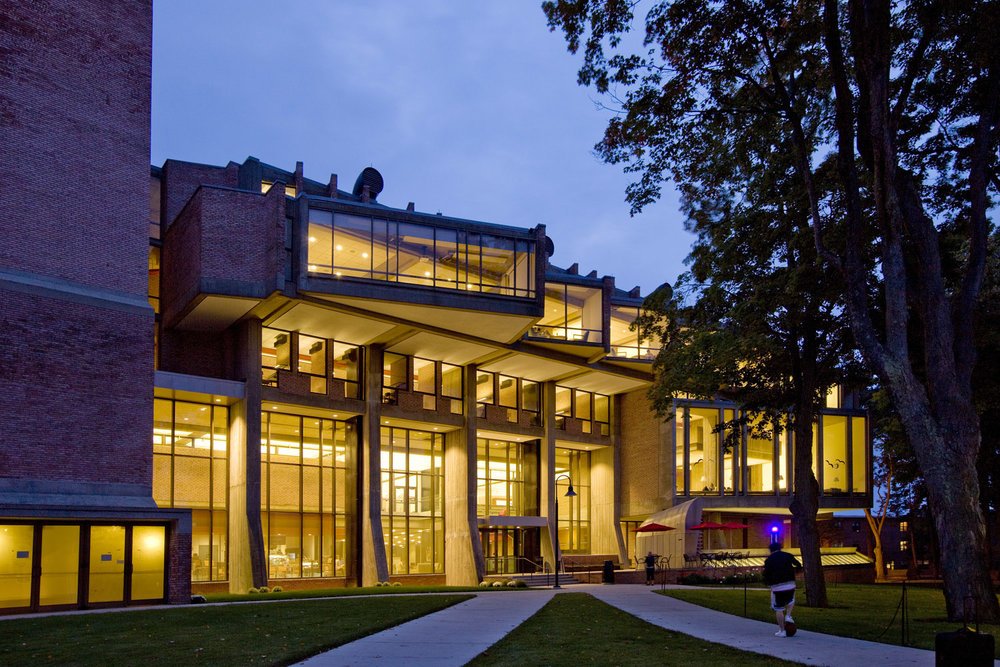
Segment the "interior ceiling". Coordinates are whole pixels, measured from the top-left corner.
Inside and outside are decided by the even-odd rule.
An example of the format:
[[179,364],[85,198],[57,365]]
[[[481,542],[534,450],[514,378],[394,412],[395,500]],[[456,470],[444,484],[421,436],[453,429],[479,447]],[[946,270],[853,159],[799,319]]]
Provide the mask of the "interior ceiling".
[[222,331],[242,317],[258,304],[260,300],[254,299],[208,295],[203,298],[181,321],[177,326],[178,329],[190,331]]
[[414,356],[427,359],[439,360],[446,363],[464,366],[474,360],[492,352],[495,348],[427,332],[420,332],[388,348],[389,352]]
[[533,338],[529,343],[534,346],[551,350],[584,358],[589,358],[600,353],[602,349],[600,345],[592,345],[570,342],[551,342],[547,341],[543,342]]
[[535,319],[528,316],[502,314],[476,310],[437,307],[420,304],[389,302],[365,298],[354,298],[316,294],[317,297],[358,308],[442,329],[503,343],[509,343],[519,338],[521,334]]
[[318,306],[300,303],[272,320],[264,323],[268,326],[289,331],[303,331],[313,335],[358,344],[366,344],[386,332],[394,328],[394,324],[333,311]]

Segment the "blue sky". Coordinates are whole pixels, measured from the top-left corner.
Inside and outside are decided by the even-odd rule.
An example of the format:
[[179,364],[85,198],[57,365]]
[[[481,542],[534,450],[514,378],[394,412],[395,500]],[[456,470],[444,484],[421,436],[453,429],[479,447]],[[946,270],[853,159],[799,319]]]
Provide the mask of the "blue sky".
[[592,152],[609,115],[595,106],[596,94],[575,84],[580,57],[568,53],[561,35],[549,32],[538,0],[391,0],[293,2],[158,0],[154,4],[152,163],[158,165],[168,158],[218,164],[251,156],[289,170],[301,159],[307,176],[322,181],[335,172],[347,190],[363,167],[375,166],[386,180],[380,202],[399,208],[414,200],[417,210],[525,227],[544,223],[556,246],[553,263],[614,276],[620,289],[641,285],[643,296],[681,271],[693,237],[684,230],[675,195],[668,187],[663,201],[630,219],[623,192],[629,181],[617,166],[603,164]]

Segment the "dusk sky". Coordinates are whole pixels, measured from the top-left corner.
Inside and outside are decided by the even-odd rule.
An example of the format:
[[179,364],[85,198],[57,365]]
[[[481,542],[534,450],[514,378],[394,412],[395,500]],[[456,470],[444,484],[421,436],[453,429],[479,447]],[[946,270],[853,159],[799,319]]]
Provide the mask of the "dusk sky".
[[643,296],[680,273],[694,236],[685,232],[673,190],[665,189],[665,200],[630,219],[623,192],[629,180],[619,166],[603,164],[592,152],[610,113],[595,108],[596,93],[575,84],[580,57],[568,54],[561,34],[549,32],[538,0],[300,1],[276,4],[257,1],[157,0],[154,4],[152,163],[159,166],[168,158],[222,165],[252,156],[290,171],[303,160],[306,176],[324,182],[337,172],[341,189],[350,189],[363,167],[376,167],[386,180],[380,203],[399,208],[414,200],[417,210],[523,227],[544,223],[555,244],[554,265],[565,267],[578,261],[581,271],[615,276],[620,289],[641,285]]

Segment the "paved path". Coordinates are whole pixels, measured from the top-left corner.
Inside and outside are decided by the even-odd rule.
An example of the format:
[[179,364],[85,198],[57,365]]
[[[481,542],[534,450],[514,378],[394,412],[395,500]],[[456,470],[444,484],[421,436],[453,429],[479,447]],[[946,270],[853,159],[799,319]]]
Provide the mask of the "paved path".
[[[658,626],[709,641],[809,665],[850,665],[873,664],[879,667],[934,665],[936,656],[930,651],[875,643],[800,630],[794,638],[776,638],[773,624],[728,615],[657,594],[649,586],[620,584],[611,586],[595,585],[576,585],[565,588],[562,592],[584,592]],[[421,667],[457,667],[465,664],[539,610],[557,592],[548,589],[514,593],[484,593],[470,600],[316,656],[300,664],[310,667],[323,667],[359,665],[413,665]]]
[[345,667],[355,665],[391,665],[395,667],[439,667],[464,665],[490,646],[498,641],[545,605],[556,592],[549,589],[527,591],[482,593],[472,599],[315,656],[299,664],[311,667]]
[[611,586],[574,586],[572,590],[589,593],[598,599],[661,627],[713,642],[809,665],[861,665],[868,664],[889,667],[936,664],[934,651],[895,646],[800,630],[794,638],[780,638],[773,636],[777,625],[726,614],[657,594],[650,588],[633,585],[615,585]]

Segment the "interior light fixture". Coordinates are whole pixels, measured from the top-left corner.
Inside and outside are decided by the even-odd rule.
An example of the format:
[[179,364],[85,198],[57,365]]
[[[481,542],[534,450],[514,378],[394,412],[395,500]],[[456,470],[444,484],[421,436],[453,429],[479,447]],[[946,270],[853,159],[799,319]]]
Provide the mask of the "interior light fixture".
[[337,244],[334,248],[338,251],[342,251],[343,250],[343,246],[341,244]]
[[310,236],[307,240],[311,243],[315,243],[317,240],[318,239],[314,236]]

